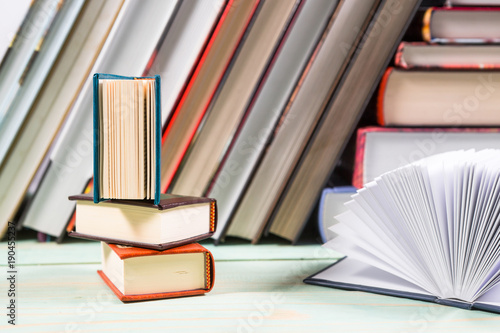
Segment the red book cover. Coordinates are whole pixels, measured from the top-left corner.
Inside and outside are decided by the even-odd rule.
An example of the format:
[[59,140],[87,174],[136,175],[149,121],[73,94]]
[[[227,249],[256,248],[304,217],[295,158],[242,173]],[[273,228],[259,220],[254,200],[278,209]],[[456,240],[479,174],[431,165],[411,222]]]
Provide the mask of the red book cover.
[[100,276],[121,301],[126,302],[151,300],[156,299],[171,298],[187,296],[201,295],[211,291],[214,285],[214,260],[211,252],[202,246],[196,243],[162,251],[153,250],[134,247],[124,247],[119,245],[109,244],[108,245],[118,256],[121,260],[125,260],[129,258],[133,258],[146,256],[169,255],[192,253],[205,253],[206,258],[204,267],[205,271],[206,285],[204,289],[186,290],[181,290],[172,292],[144,294],[124,295],[111,281],[101,269],[97,271]]
[[384,100],[387,83],[388,80],[391,73],[393,69],[393,67],[388,67],[383,76],[382,77],[379,87],[378,91],[377,100],[377,121],[379,125],[383,126],[385,125],[384,114]]
[[[407,158],[400,157],[400,160],[407,160],[408,163],[414,161],[416,156],[425,157],[433,154],[431,149],[434,144],[434,153],[440,153],[441,151],[435,147],[441,144],[445,144],[450,140],[446,133],[485,133],[500,134],[500,128],[407,128],[368,127],[358,129],[357,133],[356,150],[352,185],[357,188],[362,188],[365,182],[365,169],[366,149],[367,141],[366,143],[367,134],[376,132],[407,133],[425,132],[431,134],[431,141],[428,139],[413,139],[410,141],[413,146],[408,148],[406,153],[411,156]],[[458,142],[457,149],[485,149],[480,147],[474,147],[474,143],[470,140],[465,139]],[[500,149],[500,140],[491,139],[491,148]],[[390,154],[398,154],[397,151],[391,151]],[[401,166],[402,165],[395,165],[394,168]],[[395,140],[401,142],[405,142],[402,140]],[[388,147],[387,149],[393,149]]]

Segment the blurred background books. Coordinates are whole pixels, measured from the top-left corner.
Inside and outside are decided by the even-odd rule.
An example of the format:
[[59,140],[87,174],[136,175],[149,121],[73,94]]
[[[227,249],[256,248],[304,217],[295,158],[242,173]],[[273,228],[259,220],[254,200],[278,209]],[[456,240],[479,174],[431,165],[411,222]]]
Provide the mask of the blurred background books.
[[[219,227],[213,238],[218,243],[235,236],[255,243],[266,237],[297,243],[304,230],[310,229],[314,240],[320,241],[318,229],[318,205],[322,189],[345,185],[360,186],[366,179],[358,178],[380,170],[371,168],[380,159],[378,150],[398,154],[388,143],[423,142],[424,152],[429,139],[442,148],[435,136],[452,131],[454,136],[475,136],[486,149],[498,142],[500,84],[496,70],[500,65],[497,49],[500,38],[500,12],[491,1],[450,1],[332,0],[168,0],[108,0],[38,0],[3,3],[1,12],[0,65],[0,228],[3,234],[8,221],[15,221],[20,229],[35,230],[42,239],[63,239],[73,225],[75,205],[67,196],[92,191],[92,74],[100,72],[131,76],[160,75],[162,82],[162,192],[216,198],[219,209]],[[356,128],[367,126],[373,129],[361,129],[366,141],[356,143]],[[399,139],[379,139],[383,133],[397,135]],[[479,24],[476,35],[463,34]],[[331,219],[321,218],[320,228]],[[431,137],[404,138],[418,134]],[[412,153],[412,148],[403,148],[401,152]],[[372,126],[386,126],[384,130]]]

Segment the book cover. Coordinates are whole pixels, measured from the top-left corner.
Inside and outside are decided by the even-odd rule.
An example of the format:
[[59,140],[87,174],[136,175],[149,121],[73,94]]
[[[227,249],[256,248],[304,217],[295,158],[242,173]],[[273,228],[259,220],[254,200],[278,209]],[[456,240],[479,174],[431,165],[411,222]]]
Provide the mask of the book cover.
[[[105,200],[96,205],[92,203],[93,198],[91,194],[71,195],[68,200],[77,201],[76,218],[76,230],[69,233],[70,237],[104,241],[110,243],[122,244],[157,250],[163,250],[202,240],[212,236],[216,229],[217,219],[217,210],[216,201],[210,198],[185,196],[169,194],[162,194],[158,205],[156,205],[149,201],[127,200]],[[155,222],[155,216],[170,212],[174,213],[159,222]],[[154,241],[159,239],[169,239],[165,242]],[[82,204],[91,203],[88,208]],[[87,212],[82,216],[82,208]],[[153,234],[151,230],[161,230],[153,233]],[[161,232],[162,236],[156,234]]]
[[155,99],[154,122],[151,127],[154,128],[154,133],[152,133],[150,138],[145,137],[146,141],[150,139],[154,145],[154,159],[152,167],[152,171],[154,179],[154,205],[160,205],[160,177],[161,145],[161,94],[160,79],[159,75],[148,77],[132,77],[109,74],[104,74],[96,73],[93,77],[93,131],[94,163],[94,202],[97,203],[108,198],[101,197],[100,190],[101,164],[100,157],[102,153],[99,149],[102,149],[100,144],[101,138],[100,139],[101,126],[104,126],[100,123],[101,115],[100,117],[99,86],[99,80],[136,80],[153,79],[155,82]]
[[[213,256],[207,249],[196,243],[162,251],[158,251],[134,247],[125,247],[118,245],[102,243],[103,261],[103,267],[98,272],[102,279],[121,301],[128,302],[179,297],[201,295],[211,291],[214,285],[215,273]],[[124,268],[122,275],[116,274],[113,270],[114,266]],[[145,284],[151,281],[154,285],[141,292]],[[129,286],[129,281],[136,282],[137,286]],[[189,254],[202,254],[196,258]],[[198,280],[190,284],[191,279]],[[138,265],[141,261],[145,263]],[[135,260],[130,263],[130,259]]]

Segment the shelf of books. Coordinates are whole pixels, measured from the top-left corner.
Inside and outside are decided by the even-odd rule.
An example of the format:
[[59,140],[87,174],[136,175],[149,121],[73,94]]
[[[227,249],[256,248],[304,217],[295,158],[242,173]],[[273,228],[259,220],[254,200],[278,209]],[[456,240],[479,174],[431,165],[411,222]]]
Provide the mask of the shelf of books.
[[[68,232],[74,231],[78,204],[67,198],[72,195],[91,193],[102,184],[94,165],[92,102],[94,73],[106,73],[135,77],[160,75],[161,116],[157,117],[159,141],[157,153],[159,169],[143,177],[156,177],[145,191],[158,201],[159,193],[212,198],[218,202],[218,226],[211,238],[217,245],[235,237],[257,244],[262,238],[297,243],[307,226],[314,230],[314,239],[326,241],[334,235],[327,229],[336,223],[332,216],[343,211],[343,204],[355,190],[385,172],[427,156],[451,150],[495,148],[499,145],[499,34],[500,11],[493,4],[462,1],[439,1],[440,7],[424,7],[419,0],[398,1],[394,0],[289,0],[277,1],[255,0],[171,1],[152,0],[70,1],[35,0],[32,4],[17,1],[10,23],[18,32],[12,43],[4,43],[0,79],[0,228],[3,234],[8,221],[15,221],[19,229],[35,230],[42,241],[55,239],[63,243]],[[111,187],[98,198],[107,198],[119,188]],[[140,147],[126,146],[137,152],[154,152]],[[135,134],[124,130],[123,143]],[[121,180],[130,180],[124,168]],[[19,43],[21,37],[30,43]]]

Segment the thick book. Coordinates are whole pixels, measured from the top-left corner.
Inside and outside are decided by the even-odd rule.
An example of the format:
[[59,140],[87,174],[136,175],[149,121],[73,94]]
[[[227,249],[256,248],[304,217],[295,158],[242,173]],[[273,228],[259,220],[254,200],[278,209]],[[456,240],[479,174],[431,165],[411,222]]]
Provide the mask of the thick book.
[[224,156],[211,181],[206,195],[217,200],[219,209],[218,222],[218,228],[213,237],[216,241],[220,240],[229,225],[231,216],[238,202],[253,171],[258,166],[258,162],[265,149],[265,143],[271,135],[296,86],[314,53],[334,13],[338,3],[330,0],[319,0],[315,1],[306,1],[298,16],[289,29],[284,42],[275,58],[274,64],[260,91],[248,111],[248,115],[240,124],[234,139]]
[[157,206],[160,201],[161,104],[161,91],[159,74],[152,77],[130,77],[108,74],[95,73],[93,77],[93,123],[94,171],[94,203],[107,199],[126,199],[153,200]]
[[102,242],[102,270],[98,270],[99,275],[120,300],[124,302],[141,301],[188,296],[201,295],[210,291],[213,287],[215,278],[214,261],[212,254],[204,247],[196,243],[161,251],[110,244]]
[[217,93],[218,87],[240,48],[248,27],[254,19],[261,0],[251,0],[247,1],[235,0],[229,0],[202,54],[178,102],[175,104],[163,135],[161,183],[161,188],[163,192],[167,190],[192,139],[205,114],[208,110],[211,100]]
[[337,223],[335,217],[347,209],[344,204],[350,200],[352,195],[356,192],[356,188],[352,186],[338,186],[336,187],[323,189],[320,199],[317,219],[318,223],[318,229],[322,242],[325,243],[333,238],[335,234],[328,229]]
[[482,149],[491,148],[500,149],[500,128],[397,128],[365,127],[358,130],[357,134],[356,151],[352,185],[360,189],[366,183],[374,179],[383,173],[431,155],[459,149]]
[[[375,90],[380,79],[420,3],[418,0],[406,1],[387,0],[382,2],[362,40],[351,60],[341,81],[317,122],[314,132],[305,143],[295,169],[290,170],[291,175],[284,189],[271,219],[269,232],[293,242],[297,241],[317,202],[322,189],[327,182],[333,169],[339,160],[342,151],[351,136],[360,117]],[[393,12],[389,23],[385,24],[387,12]],[[393,8],[398,8],[396,15]]]
[[158,250],[162,250],[194,242],[210,237],[216,229],[217,211],[215,199],[167,194],[162,194],[159,204],[153,204],[147,201],[127,200],[107,200],[94,205],[91,194],[83,194],[68,197],[71,201],[76,201],[76,231],[68,234],[73,237],[104,241],[110,243],[122,244]]
[[265,153],[250,180],[236,208],[226,235],[252,240],[255,244],[259,240],[273,211],[291,172],[304,148],[333,92],[339,83],[344,72],[352,56],[360,46],[360,42],[380,3],[378,0],[363,1],[343,1],[339,3],[322,36],[305,70],[302,74],[297,85],[291,95],[279,121],[266,143]]
[[[31,205],[28,210],[25,220],[43,227],[48,231],[40,230],[49,234],[58,237],[73,212],[75,203],[67,200],[52,200],[82,192],[93,172],[93,153],[92,144],[93,140],[92,101],[92,77],[90,76],[86,81],[72,107],[71,113],[64,123],[58,134],[58,139],[53,143],[50,154],[50,163]],[[156,52],[165,30],[169,27],[178,5],[177,1],[144,0],[139,2],[133,1],[126,1],[122,7],[96,60],[90,73],[118,73],[128,76],[141,76],[149,68],[152,56]],[[0,214],[6,214],[2,206]]]
[[436,43],[498,43],[500,40],[500,7],[431,7],[425,13],[423,19],[422,36],[424,41]]
[[260,88],[261,81],[269,72],[275,54],[281,45],[288,27],[298,12],[300,1],[296,0],[283,0],[281,1],[271,1],[263,3],[233,63],[230,68],[218,94],[213,100],[205,119],[199,128],[186,153],[168,191],[174,193],[180,193],[197,196],[203,195],[221,160],[236,131],[238,125],[243,118],[248,106],[253,100],[256,90]]
[[386,71],[381,82],[377,98],[377,113],[379,125],[391,126],[500,126],[499,106],[500,102],[500,71],[477,70],[461,71],[456,70],[442,71],[412,71],[402,70],[390,67]]
[[395,66],[400,68],[409,69],[494,69],[500,68],[500,45],[492,44],[483,45],[469,44],[431,44],[420,42],[402,42],[399,47],[395,57]]
[[339,223],[330,228],[337,236],[324,246],[348,255],[345,259],[307,279],[306,282],[345,289],[365,291],[434,302],[466,309],[478,309],[500,312],[500,238],[498,232],[500,221],[500,183],[500,150],[488,149],[482,151],[462,150],[435,155],[385,173],[358,191],[346,205],[348,210],[336,217]]

